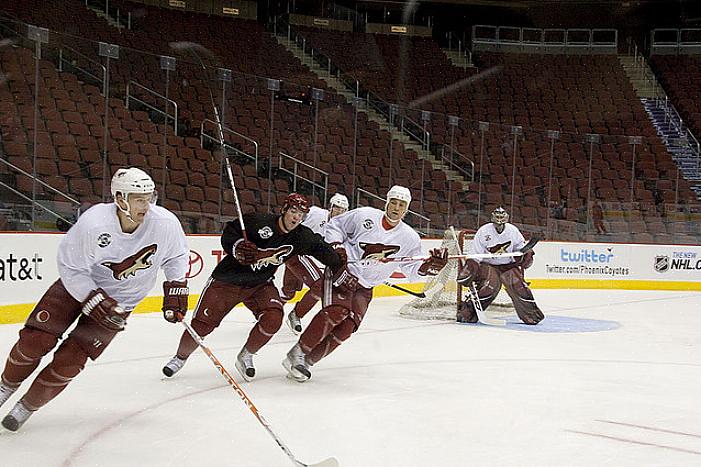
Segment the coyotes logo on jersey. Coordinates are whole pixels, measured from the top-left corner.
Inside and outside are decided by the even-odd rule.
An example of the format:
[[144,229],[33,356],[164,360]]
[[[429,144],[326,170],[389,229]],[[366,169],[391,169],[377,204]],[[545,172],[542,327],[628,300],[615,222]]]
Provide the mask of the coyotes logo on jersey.
[[102,265],[111,269],[115,280],[122,280],[135,275],[137,271],[150,268],[152,266],[151,257],[157,252],[157,244],[152,244],[143,248],[136,253],[117,263],[107,261],[102,263]]
[[269,266],[280,266],[285,260],[293,251],[293,246],[289,245],[283,245],[276,248],[264,249],[259,249],[258,254],[259,258],[255,263],[251,265],[252,270],[256,271]]
[[507,242],[497,244],[487,248],[489,252],[493,254],[497,254],[506,253],[509,246],[511,245],[511,241],[507,241]]
[[400,250],[400,247],[395,245],[386,245],[378,243],[368,243],[360,242],[359,245],[364,251],[363,255],[361,259],[379,260],[387,258],[392,255],[396,253]]

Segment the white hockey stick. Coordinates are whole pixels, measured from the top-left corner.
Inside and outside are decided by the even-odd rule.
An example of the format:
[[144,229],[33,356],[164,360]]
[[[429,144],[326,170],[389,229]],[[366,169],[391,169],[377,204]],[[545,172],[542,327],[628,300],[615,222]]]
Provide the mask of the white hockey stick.
[[186,321],[181,321],[183,325],[194,340],[209,358],[220,373],[250,410],[296,467],[339,467],[338,461],[332,457],[324,460],[318,463],[310,464],[303,463],[296,458],[278,436],[273,432],[272,428],[250,399],[239,385],[207,346],[205,345],[203,340]]
[[[504,326],[507,323],[503,320],[488,317],[483,309],[474,281],[473,281],[468,289],[468,295],[478,317],[479,322],[486,325]],[[462,249],[458,239],[457,235],[453,226],[450,226],[450,230],[455,242],[459,253],[462,254]],[[523,254],[523,252],[519,252],[519,256]],[[462,266],[462,260],[458,265]],[[506,256],[506,254],[502,254],[501,256]]]
[[[420,255],[422,256],[387,257],[389,258],[363,258],[355,260],[349,260],[348,263],[355,263],[363,266],[372,265],[379,263],[404,262],[423,261],[429,260],[430,256]],[[484,259],[510,257],[517,257],[521,256],[525,253],[520,251],[514,251],[516,252],[500,253],[468,254],[448,255],[447,260],[474,259]]]

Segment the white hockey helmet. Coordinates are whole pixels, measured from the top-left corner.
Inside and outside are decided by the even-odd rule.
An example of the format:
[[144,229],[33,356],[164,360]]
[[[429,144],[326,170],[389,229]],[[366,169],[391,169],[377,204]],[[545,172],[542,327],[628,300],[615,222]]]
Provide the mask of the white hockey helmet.
[[394,186],[387,192],[386,201],[387,204],[392,199],[396,199],[407,202],[407,209],[410,204],[412,199],[410,191],[408,188],[398,185]]
[[491,214],[491,222],[498,225],[502,225],[508,223],[509,219],[509,215],[506,210],[501,207],[497,207]]
[[139,168],[131,167],[129,168],[121,168],[116,171],[111,182],[111,190],[112,196],[116,198],[117,193],[121,193],[126,198],[130,194],[146,194],[155,192],[155,185],[151,177],[145,172]]
[[349,202],[346,196],[340,193],[336,193],[330,198],[329,203],[329,207],[335,207],[333,206],[339,207],[345,210],[349,210]]

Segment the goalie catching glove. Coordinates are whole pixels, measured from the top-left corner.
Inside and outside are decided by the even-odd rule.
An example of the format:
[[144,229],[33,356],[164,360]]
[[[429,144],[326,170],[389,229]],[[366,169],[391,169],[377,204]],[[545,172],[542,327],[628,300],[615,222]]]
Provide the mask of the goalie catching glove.
[[448,250],[436,248],[429,251],[430,257],[423,262],[419,268],[418,273],[424,276],[428,275],[433,276],[437,275],[446,265],[448,260]]
[[127,313],[118,305],[117,301],[107,295],[103,289],[99,288],[92,291],[85,300],[82,305],[81,312],[95,321],[100,326],[109,331],[117,332],[121,331],[125,328]]
[[188,308],[189,289],[187,285],[187,281],[165,281],[163,284],[164,296],[162,309],[165,319],[169,322],[174,323],[181,322],[184,318]]
[[234,247],[234,255],[236,259],[241,265],[248,266],[253,264],[257,261],[258,257],[258,249],[255,243],[248,240],[243,239],[236,243]]

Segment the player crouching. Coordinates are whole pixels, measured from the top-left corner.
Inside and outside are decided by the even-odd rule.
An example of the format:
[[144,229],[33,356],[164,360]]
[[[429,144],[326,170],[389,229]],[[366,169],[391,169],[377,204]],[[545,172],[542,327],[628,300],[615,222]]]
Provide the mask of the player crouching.
[[[545,317],[535,302],[534,297],[524,278],[524,271],[533,264],[534,251],[530,250],[519,257],[488,258],[479,262],[473,259],[467,260],[458,273],[457,282],[469,289],[472,282],[474,282],[479,302],[483,311],[495,300],[503,284],[514,305],[517,314],[524,324],[536,325]],[[473,249],[475,254],[489,253],[493,254],[519,251],[527,243],[517,227],[508,222],[510,216],[503,208],[499,207],[491,213],[491,221],[478,229],[473,240]],[[475,323],[479,321],[474,305],[468,296],[461,305],[457,313],[457,321],[464,323]]]

